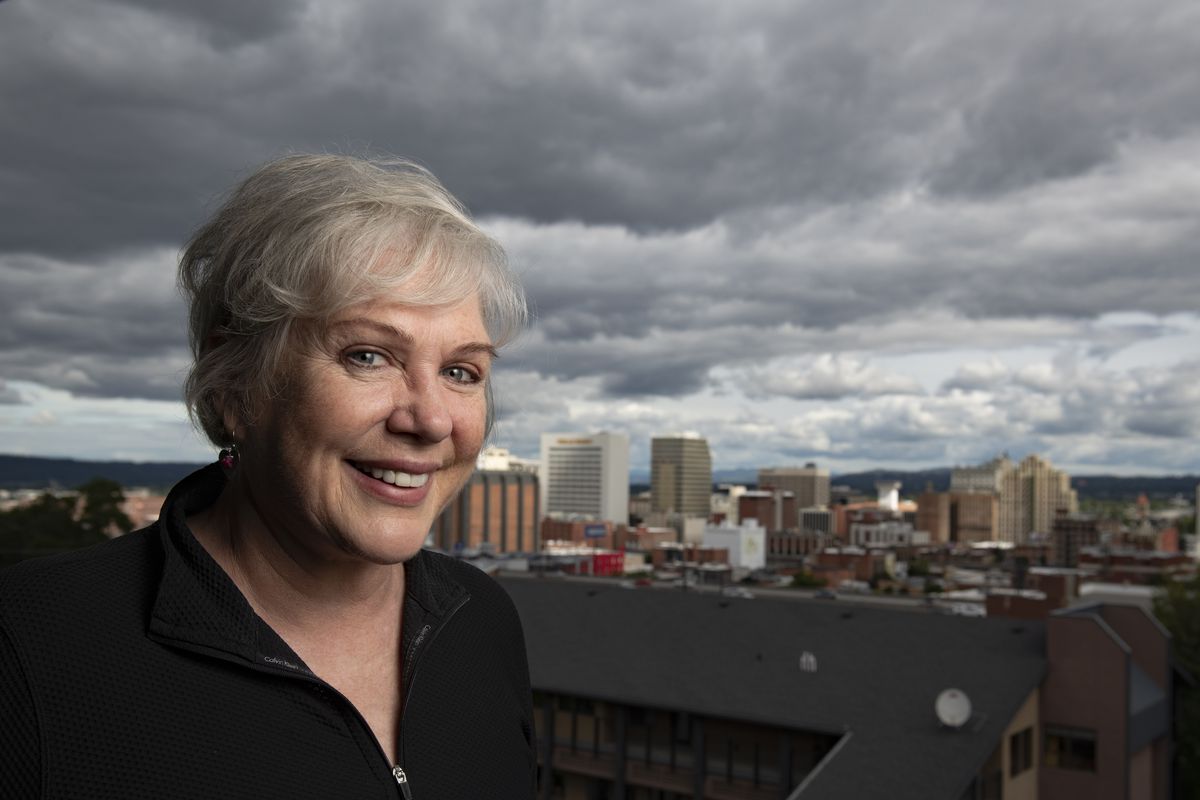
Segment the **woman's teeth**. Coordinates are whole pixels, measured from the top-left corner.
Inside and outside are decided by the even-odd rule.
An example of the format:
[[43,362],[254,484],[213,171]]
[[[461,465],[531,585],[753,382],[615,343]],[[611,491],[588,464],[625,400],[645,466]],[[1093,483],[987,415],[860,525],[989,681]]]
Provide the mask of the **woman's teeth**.
[[405,488],[414,488],[424,486],[430,476],[426,473],[414,474],[371,467],[366,467],[355,464],[356,468],[362,472],[386,483]]

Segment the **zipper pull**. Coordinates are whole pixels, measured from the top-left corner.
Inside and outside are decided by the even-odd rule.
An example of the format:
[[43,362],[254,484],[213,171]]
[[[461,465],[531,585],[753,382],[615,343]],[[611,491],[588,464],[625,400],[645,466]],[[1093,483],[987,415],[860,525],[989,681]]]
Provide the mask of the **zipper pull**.
[[409,787],[407,777],[403,769],[399,764],[393,767],[392,773],[400,789],[405,800],[413,800],[411,790]]

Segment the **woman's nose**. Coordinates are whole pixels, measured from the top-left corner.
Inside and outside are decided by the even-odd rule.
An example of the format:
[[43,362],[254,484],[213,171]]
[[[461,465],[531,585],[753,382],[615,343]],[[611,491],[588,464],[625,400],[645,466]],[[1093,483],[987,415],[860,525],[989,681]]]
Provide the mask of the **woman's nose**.
[[434,380],[410,381],[398,394],[393,405],[393,409],[386,426],[391,433],[412,435],[428,442],[437,442],[449,437],[453,428],[453,421],[442,387]]

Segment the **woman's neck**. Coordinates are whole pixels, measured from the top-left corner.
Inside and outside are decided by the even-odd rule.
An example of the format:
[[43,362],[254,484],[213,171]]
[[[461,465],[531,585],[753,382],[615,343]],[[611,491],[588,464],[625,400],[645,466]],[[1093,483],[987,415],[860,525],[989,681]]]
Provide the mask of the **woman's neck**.
[[349,636],[364,626],[376,632],[387,619],[398,620],[403,599],[405,577],[404,564],[380,565],[339,552],[317,552],[310,543],[322,541],[320,535],[307,537],[269,525],[245,491],[231,481],[212,506],[187,520],[198,541],[230,577],[258,615],[291,643],[288,632],[325,636],[340,631]]

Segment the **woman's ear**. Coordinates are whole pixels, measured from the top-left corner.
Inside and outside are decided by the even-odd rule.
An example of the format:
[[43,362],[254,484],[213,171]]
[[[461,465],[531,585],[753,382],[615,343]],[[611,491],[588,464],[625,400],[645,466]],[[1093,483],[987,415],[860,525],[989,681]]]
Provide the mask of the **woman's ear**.
[[215,398],[213,404],[221,419],[224,432],[229,439],[229,444],[240,444],[244,433],[242,422],[240,404],[231,398],[228,393],[223,393]]

